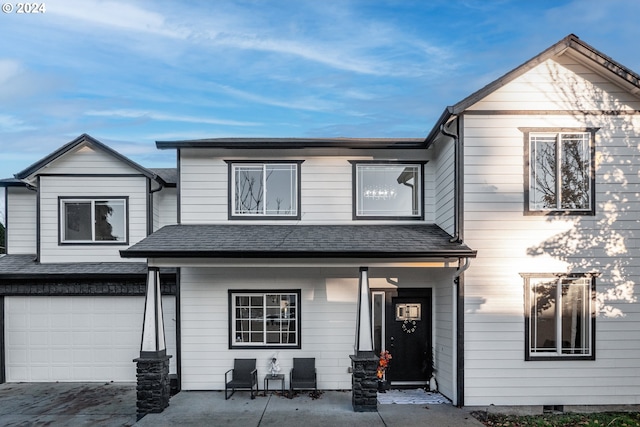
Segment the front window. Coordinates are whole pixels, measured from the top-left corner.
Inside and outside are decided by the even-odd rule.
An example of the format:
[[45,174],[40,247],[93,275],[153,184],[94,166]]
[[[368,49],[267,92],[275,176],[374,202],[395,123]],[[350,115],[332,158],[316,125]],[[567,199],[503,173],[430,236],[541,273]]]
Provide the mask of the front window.
[[423,164],[381,163],[354,163],[354,179],[355,219],[395,218],[400,219],[422,219],[422,176]]
[[299,163],[247,163],[243,164],[230,164],[230,183],[231,217],[238,218],[299,218]]
[[595,293],[595,278],[590,276],[555,276],[551,275],[547,277],[525,276],[528,313],[526,313],[528,334],[526,360],[567,358],[594,359],[594,347],[593,300]]
[[61,243],[127,243],[127,198],[93,199],[80,199],[60,199],[61,235]]
[[589,132],[530,132],[528,138],[529,152],[528,192],[527,211],[532,212],[548,212],[593,213],[593,184],[594,186],[592,159],[593,143],[593,134]]
[[288,291],[256,292],[248,291],[236,292],[230,291],[230,348],[300,348],[300,310],[300,291]]

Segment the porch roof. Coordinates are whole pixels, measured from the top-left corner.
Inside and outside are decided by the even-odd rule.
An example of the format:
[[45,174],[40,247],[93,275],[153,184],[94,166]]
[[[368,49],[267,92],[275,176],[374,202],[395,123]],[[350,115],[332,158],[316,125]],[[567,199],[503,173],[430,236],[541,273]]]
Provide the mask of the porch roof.
[[127,249],[120,252],[123,258],[331,258],[467,258],[476,256],[476,252],[462,243],[450,243],[451,236],[435,224],[360,225],[281,225],[216,224],[212,225],[172,225],[164,227]]

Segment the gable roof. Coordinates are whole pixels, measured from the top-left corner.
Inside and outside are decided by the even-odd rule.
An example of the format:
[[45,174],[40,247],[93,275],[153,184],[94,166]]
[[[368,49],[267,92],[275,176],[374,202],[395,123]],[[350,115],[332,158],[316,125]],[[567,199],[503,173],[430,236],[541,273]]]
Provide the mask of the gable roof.
[[136,170],[148,178],[155,180],[163,185],[167,184],[159,175],[146,168],[145,168],[126,157],[85,133],[61,147],[57,150],[18,173],[13,176],[18,179],[24,179],[36,173],[41,169],[52,162],[62,157],[76,148],[84,144],[91,146],[91,147],[102,151],[124,163]]
[[426,138],[426,143],[430,145],[437,136],[442,125],[446,124],[452,116],[458,115],[493,92],[507,84],[548,59],[565,53],[574,57],[628,90],[632,94],[640,96],[640,75],[627,68],[586,43],[573,34],[569,35],[531,59],[453,105],[446,108]]
[[451,236],[435,224],[363,225],[271,225],[210,224],[206,225],[170,225],[164,227],[120,253],[123,258],[307,258],[446,258],[475,257],[477,252],[462,243],[450,242]]

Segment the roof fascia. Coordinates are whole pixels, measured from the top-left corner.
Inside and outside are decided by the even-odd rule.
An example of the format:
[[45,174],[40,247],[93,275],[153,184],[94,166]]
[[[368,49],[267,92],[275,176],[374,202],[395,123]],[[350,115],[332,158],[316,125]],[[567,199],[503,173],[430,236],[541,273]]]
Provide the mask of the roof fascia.
[[374,139],[344,138],[270,138],[218,138],[214,139],[191,140],[173,141],[155,141],[158,149],[205,148],[236,149],[293,149],[326,148],[367,149],[422,149],[426,148],[425,142],[422,138]]
[[163,179],[156,174],[133,161],[104,144],[89,135],[85,133],[61,147],[57,150],[18,173],[14,175],[17,179],[26,179],[36,173],[41,169],[52,162],[57,160],[81,145],[86,144],[103,151],[138,171],[148,178],[155,180],[164,186],[166,184]]

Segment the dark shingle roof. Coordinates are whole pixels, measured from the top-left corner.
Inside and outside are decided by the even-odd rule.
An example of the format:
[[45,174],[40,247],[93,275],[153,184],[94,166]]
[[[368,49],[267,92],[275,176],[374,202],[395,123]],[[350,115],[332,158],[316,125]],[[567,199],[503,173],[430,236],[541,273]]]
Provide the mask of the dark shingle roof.
[[89,263],[64,263],[42,264],[34,261],[36,255],[5,255],[0,257],[0,279],[5,278],[17,278],[75,276],[89,277],[110,276],[122,276],[147,275],[147,263],[117,262]]
[[150,171],[154,173],[164,181],[168,187],[175,187],[177,184],[178,176],[177,172],[177,168],[149,168]]
[[128,249],[121,251],[121,255],[126,258],[166,257],[245,258],[267,258],[271,257],[294,258],[329,257],[358,258],[401,258],[412,257],[431,258],[454,257],[475,257],[475,252],[462,243],[450,243],[451,236],[434,224],[398,225],[254,225],[218,224],[216,225],[172,225],[164,227]]

